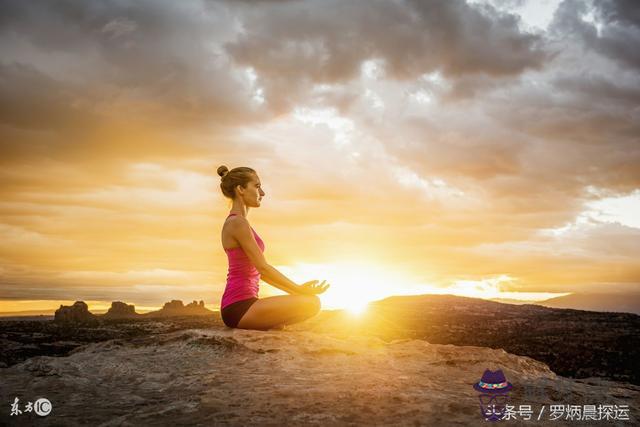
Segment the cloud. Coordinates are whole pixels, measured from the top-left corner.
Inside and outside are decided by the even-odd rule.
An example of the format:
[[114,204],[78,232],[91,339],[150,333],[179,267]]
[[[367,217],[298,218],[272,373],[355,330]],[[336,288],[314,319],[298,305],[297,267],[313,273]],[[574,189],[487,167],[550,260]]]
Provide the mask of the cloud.
[[49,130],[74,131],[81,128],[85,129],[97,125],[97,115],[91,111],[92,107],[81,93],[81,88],[75,87],[69,84],[62,84],[56,81],[29,64],[12,64],[8,65],[0,63],[0,112],[0,124],[13,127],[38,131]]
[[632,0],[581,1],[575,0],[567,0],[560,5],[556,12],[552,26],[555,30],[579,38],[586,47],[595,51],[604,56],[616,61],[623,66],[636,70],[640,67],[640,53],[634,48],[640,41],[640,16],[636,3]]
[[123,17],[121,18],[117,18],[109,22],[102,28],[102,32],[109,34],[113,38],[117,38],[132,32],[136,31],[138,27],[135,21]]
[[[542,233],[577,223],[588,204],[629,194],[640,187],[640,118],[636,44],[638,20],[631,3],[567,0],[547,7],[543,16],[524,16],[532,1],[482,1],[469,4],[459,0],[444,2],[265,2],[144,1],[131,5],[118,2],[5,2],[0,20],[0,165],[1,278],[14,297],[31,292],[49,298],[83,288],[92,296],[110,296],[103,288],[135,285],[139,277],[125,272],[200,271],[217,293],[225,283],[226,259],[219,245],[220,220],[229,208],[218,189],[217,165],[248,165],[258,170],[267,195],[259,212],[251,213],[252,223],[267,243],[267,259],[279,265],[357,260],[403,269],[417,280],[445,283],[505,275],[521,281],[523,291],[561,291],[586,284],[640,281],[639,271],[627,254],[637,253],[637,231],[610,224],[554,236]],[[534,31],[527,25],[543,21]]]
[[538,68],[543,65],[548,55],[541,46],[542,39],[537,35],[519,32],[517,16],[500,13],[489,6],[470,7],[464,1],[436,2],[380,2],[334,2],[330,3],[306,2],[252,5],[248,7],[242,3],[235,8],[242,18],[243,29],[237,38],[226,43],[225,47],[236,63],[253,67],[265,87],[266,98],[278,112],[287,109],[314,83],[346,83],[358,76],[361,64],[368,59],[378,59],[382,61],[386,78],[410,80],[433,71],[441,71],[447,77],[460,77],[468,75],[514,76],[529,68]]
[[637,70],[640,68],[640,52],[634,48],[640,41],[640,12],[636,3],[631,0],[612,1],[594,2],[595,12],[596,16],[602,23],[603,27],[594,43],[596,48],[600,53],[618,61]]
[[[249,82],[231,66],[219,45],[235,34],[225,7],[216,4],[206,5],[199,2],[153,2],[124,5],[118,2],[92,2],[36,5],[10,1],[3,9],[5,25],[0,33],[3,39],[3,80],[16,88],[9,93],[2,93],[2,103],[13,105],[11,95],[21,87],[40,95],[39,109],[56,110],[59,104],[70,104],[81,110],[63,118],[84,124],[83,112],[92,111],[105,120],[128,119],[158,126],[195,125],[214,120],[220,123],[234,123],[241,119],[245,121],[255,114],[251,106]],[[58,122],[60,118],[54,114],[48,120]],[[21,111],[19,103],[13,115]]]

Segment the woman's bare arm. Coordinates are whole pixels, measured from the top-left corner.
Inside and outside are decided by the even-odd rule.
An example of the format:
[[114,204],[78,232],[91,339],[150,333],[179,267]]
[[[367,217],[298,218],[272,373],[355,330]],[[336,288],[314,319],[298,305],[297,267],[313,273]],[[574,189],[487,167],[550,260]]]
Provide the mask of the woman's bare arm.
[[303,292],[297,284],[289,279],[274,267],[268,264],[254,237],[249,223],[245,217],[238,217],[230,220],[231,232],[260,274],[262,279],[267,283],[290,294],[303,294]]
[[[266,275],[265,272],[261,272],[261,279],[267,283],[290,294],[297,295],[303,294],[299,288],[299,286],[290,280],[280,272],[274,267],[268,264],[267,268],[272,267],[270,268],[274,270]],[[279,274],[281,278],[280,282],[273,280],[274,271],[276,275]],[[281,284],[286,281],[293,285],[291,287],[287,286],[285,290]]]

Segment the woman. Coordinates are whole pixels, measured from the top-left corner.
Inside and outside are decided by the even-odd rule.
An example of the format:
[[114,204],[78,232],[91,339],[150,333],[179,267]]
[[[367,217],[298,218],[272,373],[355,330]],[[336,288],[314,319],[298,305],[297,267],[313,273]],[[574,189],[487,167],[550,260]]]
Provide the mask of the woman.
[[[289,279],[268,263],[263,256],[264,244],[262,240],[250,225],[247,219],[249,209],[253,207],[257,208],[265,194],[261,187],[260,179],[252,168],[244,167],[233,168],[230,172],[226,166],[220,166],[217,171],[221,178],[221,188],[224,195],[232,201],[232,208],[222,228],[222,245],[228,257],[229,267],[226,286],[221,303],[221,313],[223,321],[227,326],[235,328],[264,330],[284,327],[285,325],[300,322],[316,315],[320,309],[320,300],[316,295],[324,292],[330,285],[323,282],[319,284],[317,279],[298,285]],[[258,299],[259,279],[290,294]]]

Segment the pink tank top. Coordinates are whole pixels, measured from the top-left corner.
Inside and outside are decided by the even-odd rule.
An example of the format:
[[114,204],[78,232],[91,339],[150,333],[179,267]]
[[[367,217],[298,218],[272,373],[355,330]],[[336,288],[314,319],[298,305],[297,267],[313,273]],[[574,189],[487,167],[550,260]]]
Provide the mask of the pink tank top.
[[[254,297],[258,298],[260,274],[244,251],[240,246],[235,248],[225,249],[228,257],[229,266],[226,285],[221,302],[221,309],[237,301]],[[255,231],[251,228],[256,241],[262,252],[264,252],[264,244],[262,240]],[[229,216],[236,215],[231,213]]]

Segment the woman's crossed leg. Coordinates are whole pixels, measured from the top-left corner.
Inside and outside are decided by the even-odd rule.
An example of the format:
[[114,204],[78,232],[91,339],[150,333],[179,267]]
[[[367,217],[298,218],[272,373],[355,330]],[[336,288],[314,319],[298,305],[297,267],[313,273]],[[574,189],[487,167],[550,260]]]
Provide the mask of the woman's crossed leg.
[[237,328],[248,329],[266,330],[300,322],[315,316],[320,311],[321,305],[319,298],[315,295],[283,295],[259,299],[252,305],[239,321]]

